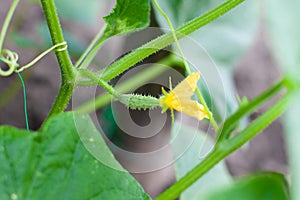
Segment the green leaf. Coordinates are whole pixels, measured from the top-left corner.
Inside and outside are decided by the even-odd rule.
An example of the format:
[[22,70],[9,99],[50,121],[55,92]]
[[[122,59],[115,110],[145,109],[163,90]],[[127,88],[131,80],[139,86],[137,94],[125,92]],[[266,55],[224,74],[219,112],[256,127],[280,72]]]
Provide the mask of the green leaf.
[[285,137],[286,145],[288,152],[289,162],[291,170],[291,176],[292,182],[291,187],[291,193],[292,199],[296,200],[300,199],[300,172],[299,174],[300,168],[300,158],[299,160],[300,144],[299,123],[300,103],[299,105],[300,97],[300,92],[299,92],[295,95],[294,99],[286,113],[286,114],[283,119],[284,123],[283,124],[285,131]]
[[[206,82],[213,98],[212,104],[216,106],[216,109],[213,109],[213,114],[221,119],[223,119],[231,114],[237,107],[237,102],[235,98],[235,89],[233,79],[233,68],[251,45],[255,37],[258,27],[258,6],[256,0],[246,1],[236,8],[218,19],[210,23],[201,29],[180,41],[180,44],[187,59],[191,66],[201,71],[202,75]],[[223,0],[217,0],[213,1],[207,0],[171,0],[173,1],[158,0],[160,5],[170,18],[175,28],[196,17],[209,11],[224,2]],[[156,17],[161,27],[168,28],[166,20],[156,11]]]
[[288,196],[288,191],[287,184],[284,178],[281,174],[271,173],[261,173],[247,177],[235,182],[233,185],[225,189],[220,190],[210,194],[203,198],[203,200],[262,200],[285,200],[289,199]]
[[[123,169],[122,171],[114,169],[112,166],[122,168],[114,158],[88,116],[78,116],[71,113],[67,113],[53,117],[46,123],[41,132],[29,132],[10,127],[0,127],[0,200],[17,199],[26,199],[37,200],[44,199],[48,200],[59,199],[76,199],[80,200],[91,199],[149,199],[148,195],[143,190],[132,176]],[[90,154],[90,150],[98,150],[101,156],[101,162]],[[102,163],[109,163],[109,166]]]
[[92,24],[96,21],[99,16],[100,8],[102,7],[103,3],[102,1],[96,0],[90,0],[86,1],[78,0],[55,0],[55,3],[57,7],[59,15],[63,18],[84,23],[85,24]]
[[[299,90],[300,70],[299,71],[300,61],[300,45],[299,41],[300,29],[299,25],[300,1],[292,0],[288,3],[281,1],[266,0],[261,2],[265,8],[265,15],[266,31],[268,34],[268,38],[272,48],[273,53],[278,62],[279,66],[289,77],[291,81],[298,85],[298,92]],[[299,153],[300,148],[299,131],[299,118],[300,108],[299,104],[300,96],[299,92],[295,95],[295,100],[291,105],[283,119],[284,121],[286,144],[288,151],[289,163],[291,167],[292,181],[292,187],[291,192],[293,199],[297,200],[300,199],[300,179],[299,172],[300,168]]]
[[[183,125],[178,122],[175,122],[172,127],[172,147],[175,160],[177,157],[178,159],[174,164],[175,166],[176,178],[179,179],[185,175],[189,171],[198,164],[199,164],[206,154],[210,151],[213,146],[214,142],[208,135],[201,132],[193,128]],[[231,177],[227,170],[224,162],[221,162],[190,187],[181,195],[181,200],[195,200],[202,199],[203,195],[215,190],[217,188],[221,188],[231,183]]]
[[150,1],[148,0],[117,0],[116,6],[113,10],[108,16],[104,17],[105,22],[107,23],[107,27],[105,31],[106,38],[116,35],[124,34],[139,30],[144,28],[148,26],[150,21]]
[[280,67],[287,73],[293,76],[297,80],[299,80],[300,70],[299,72],[300,58],[300,45],[299,41],[300,29],[299,25],[300,7],[300,1],[296,0],[292,0],[287,3],[283,1],[279,1],[265,0],[267,1],[262,1],[263,5],[266,9],[265,8],[266,18],[266,29],[272,46],[272,50],[279,63]]

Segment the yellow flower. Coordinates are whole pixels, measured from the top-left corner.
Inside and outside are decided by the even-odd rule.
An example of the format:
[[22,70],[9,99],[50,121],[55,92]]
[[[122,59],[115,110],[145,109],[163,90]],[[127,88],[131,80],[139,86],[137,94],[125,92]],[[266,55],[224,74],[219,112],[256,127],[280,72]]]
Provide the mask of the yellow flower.
[[196,89],[197,83],[200,77],[200,73],[199,72],[197,73],[193,73],[188,76],[181,82],[172,90],[168,93],[162,87],[162,91],[164,95],[164,96],[160,97],[159,102],[160,106],[163,108],[162,112],[164,112],[168,109],[174,110],[173,109],[186,114],[193,117],[198,118],[196,119],[201,120],[204,118],[209,118],[205,110],[203,105],[199,104],[198,102],[191,99],[191,97]]

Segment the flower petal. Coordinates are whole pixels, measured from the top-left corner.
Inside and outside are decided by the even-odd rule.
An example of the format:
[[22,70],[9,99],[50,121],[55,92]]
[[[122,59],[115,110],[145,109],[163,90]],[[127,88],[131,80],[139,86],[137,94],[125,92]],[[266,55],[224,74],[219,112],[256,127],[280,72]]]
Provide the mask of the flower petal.
[[203,106],[196,101],[192,100],[191,97],[193,94],[196,88],[197,83],[200,77],[200,73],[199,72],[197,73],[193,73],[191,74],[182,81],[169,93],[166,93],[163,89],[163,93],[166,95],[160,98],[160,104],[163,108],[163,112],[164,111],[168,108],[172,110],[176,110],[180,112],[182,112],[190,116],[197,118],[198,120],[202,120],[204,118],[208,118],[208,116]]
[[172,91],[179,99],[186,98],[190,98],[193,94],[196,88],[198,80],[199,80],[200,76],[200,72],[196,73],[192,73],[188,76],[175,87]]
[[192,117],[194,117],[198,119],[198,120],[202,120],[204,118],[208,118],[208,116],[204,109],[203,105],[199,104],[197,101],[189,100],[191,101],[181,102],[181,107],[173,108],[176,110],[186,114]]

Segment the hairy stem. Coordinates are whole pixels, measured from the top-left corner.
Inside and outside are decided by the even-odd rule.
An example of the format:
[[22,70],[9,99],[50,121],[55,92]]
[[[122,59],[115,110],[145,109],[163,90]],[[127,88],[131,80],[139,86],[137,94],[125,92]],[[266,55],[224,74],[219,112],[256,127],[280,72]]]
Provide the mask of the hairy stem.
[[[133,66],[140,61],[145,58],[173,43],[174,42],[174,38],[172,33],[167,33],[169,34],[165,34],[138,48],[132,52],[126,55],[122,58],[106,68],[101,74],[102,79],[108,81],[117,76],[121,73]],[[189,34],[197,30],[206,25],[212,21],[218,18],[244,1],[245,0],[229,0],[224,3],[216,8],[201,16],[187,23],[176,30],[176,35],[178,39],[180,39]]]
[[93,72],[86,69],[79,69],[77,73],[82,76],[89,78],[91,81],[96,83],[103,87],[106,91],[114,97],[117,98],[119,98],[121,94],[114,88],[106,82],[101,79]]
[[[70,99],[74,89],[75,75],[73,70],[73,66],[68,53],[67,49],[62,51],[56,51],[56,56],[59,63],[61,74],[61,84],[59,92],[48,116],[47,119],[53,115],[58,114],[64,111]],[[56,45],[65,42],[63,35],[61,27],[54,2],[54,0],[41,0],[41,4],[44,12],[50,33],[53,44]]]

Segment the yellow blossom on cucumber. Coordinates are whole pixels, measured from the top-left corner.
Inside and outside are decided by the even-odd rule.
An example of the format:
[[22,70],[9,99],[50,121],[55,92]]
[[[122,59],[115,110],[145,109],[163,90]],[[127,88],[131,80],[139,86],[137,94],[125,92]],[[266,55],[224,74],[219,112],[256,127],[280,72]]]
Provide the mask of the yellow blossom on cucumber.
[[197,86],[197,83],[200,77],[200,73],[199,72],[197,73],[192,73],[188,76],[182,81],[172,90],[168,93],[162,87],[162,91],[164,95],[160,97],[159,102],[160,106],[163,108],[162,112],[165,112],[167,109],[176,110],[180,112],[184,113],[195,118],[199,120],[201,120],[205,118],[209,118],[208,115],[205,110],[203,105],[202,105],[196,101],[191,99],[192,96]]

